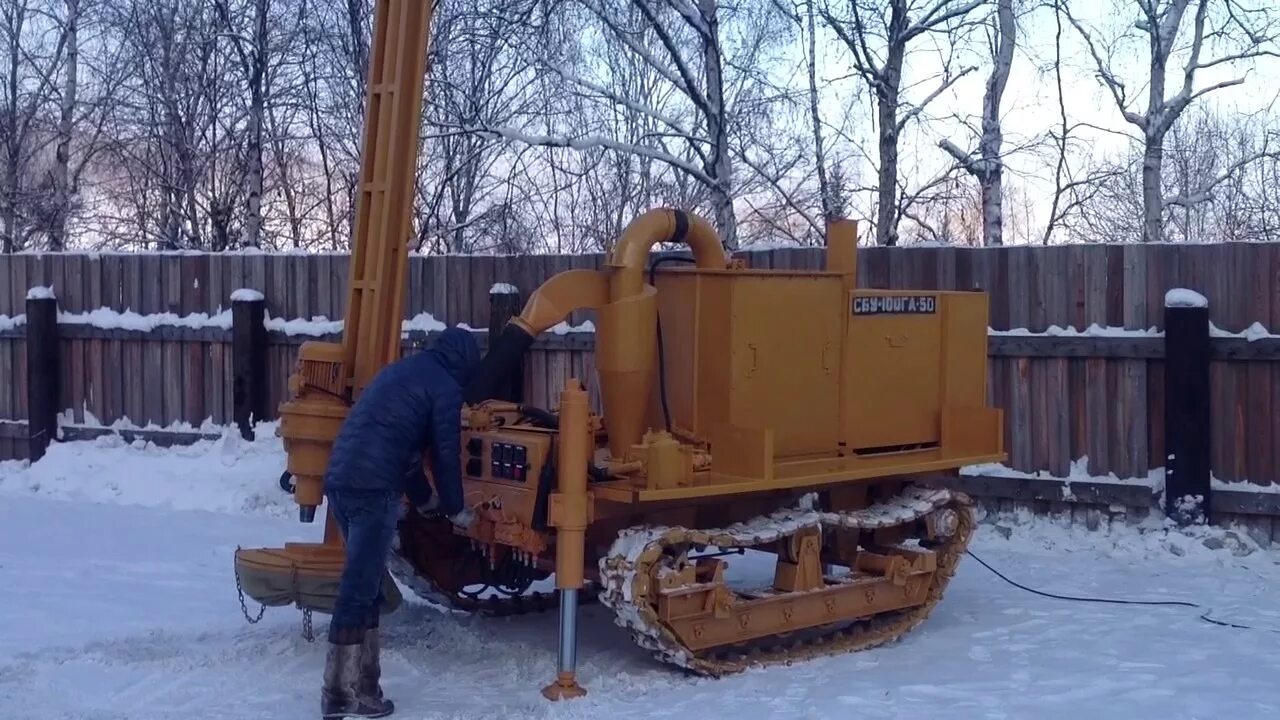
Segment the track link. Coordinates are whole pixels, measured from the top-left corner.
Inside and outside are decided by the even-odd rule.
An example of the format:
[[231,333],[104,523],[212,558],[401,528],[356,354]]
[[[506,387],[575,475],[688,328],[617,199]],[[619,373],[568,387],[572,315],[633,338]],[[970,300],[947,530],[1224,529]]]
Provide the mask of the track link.
[[[660,660],[702,675],[717,676],[741,671],[753,666],[776,664],[872,648],[896,640],[923,622],[940,600],[971,538],[976,521],[971,500],[966,495],[950,490],[908,485],[898,494],[861,510],[842,512],[822,511],[803,506],[784,510],[721,529],[697,530],[677,527],[637,528],[623,532],[599,563],[603,586],[599,601],[615,611],[617,624],[629,630],[638,645],[651,651]],[[911,523],[945,507],[956,511],[957,529],[943,543],[929,546],[936,553],[937,565],[924,604],[862,618],[848,618],[823,627],[771,636],[749,643],[694,652],[685,647],[657,615],[657,583],[651,581],[668,566],[672,558],[667,549],[717,547],[725,550],[770,544],[808,528],[858,530],[872,530]]]

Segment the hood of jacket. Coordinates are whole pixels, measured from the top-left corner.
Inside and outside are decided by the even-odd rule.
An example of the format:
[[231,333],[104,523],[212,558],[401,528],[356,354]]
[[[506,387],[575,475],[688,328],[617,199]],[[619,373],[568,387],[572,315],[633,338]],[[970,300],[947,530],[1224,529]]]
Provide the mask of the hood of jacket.
[[481,360],[479,348],[471,332],[458,327],[450,327],[443,332],[428,351],[432,354],[440,365],[445,368],[459,385],[465,387],[470,381]]

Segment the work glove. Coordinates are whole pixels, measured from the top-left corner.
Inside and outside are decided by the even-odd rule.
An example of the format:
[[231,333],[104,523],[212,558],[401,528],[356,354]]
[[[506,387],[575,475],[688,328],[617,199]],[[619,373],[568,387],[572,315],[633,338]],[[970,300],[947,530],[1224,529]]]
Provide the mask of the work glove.
[[457,528],[465,532],[469,530],[475,519],[474,512],[468,508],[464,508],[450,518],[451,523]]

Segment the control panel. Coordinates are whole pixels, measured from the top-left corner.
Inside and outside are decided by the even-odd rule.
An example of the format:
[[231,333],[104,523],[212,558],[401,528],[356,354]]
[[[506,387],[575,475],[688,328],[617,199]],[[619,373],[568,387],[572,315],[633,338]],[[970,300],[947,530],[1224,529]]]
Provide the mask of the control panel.
[[557,479],[550,475],[544,476],[544,468],[550,469],[554,432],[535,428],[502,428],[478,431],[465,430],[463,435],[464,491],[468,505],[483,505],[477,525],[473,527],[472,536],[480,541],[520,548],[536,554],[545,549],[545,538],[540,534],[546,530],[547,498]]
[[467,479],[536,487],[551,446],[552,435],[548,432],[511,430],[464,432],[464,471]]

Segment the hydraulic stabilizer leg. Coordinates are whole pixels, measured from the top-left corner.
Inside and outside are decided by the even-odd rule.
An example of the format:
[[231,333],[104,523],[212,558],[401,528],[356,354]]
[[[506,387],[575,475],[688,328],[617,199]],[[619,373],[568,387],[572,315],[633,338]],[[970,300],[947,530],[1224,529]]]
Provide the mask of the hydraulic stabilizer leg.
[[587,693],[576,681],[577,639],[577,593],[583,584],[584,536],[589,520],[589,500],[587,492],[587,475],[588,459],[591,449],[587,394],[577,379],[570,379],[561,395],[559,420],[558,477],[557,493],[551,497],[550,521],[557,529],[556,550],[557,554],[556,579],[560,597],[560,623],[557,679],[542,691],[550,701],[581,697]]

